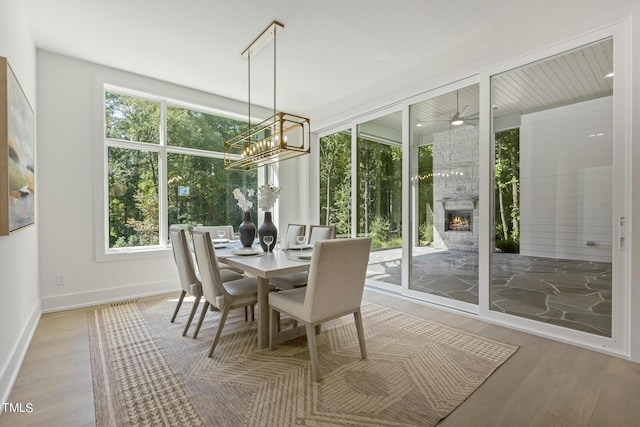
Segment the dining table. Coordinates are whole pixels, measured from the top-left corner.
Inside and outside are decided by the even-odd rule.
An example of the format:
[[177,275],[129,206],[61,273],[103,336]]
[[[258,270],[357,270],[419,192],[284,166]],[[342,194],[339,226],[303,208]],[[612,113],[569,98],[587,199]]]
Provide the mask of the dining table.
[[258,282],[257,293],[258,319],[257,323],[258,349],[269,347],[269,304],[268,300],[269,286],[269,278],[306,271],[310,268],[312,252],[308,246],[307,250],[285,249],[276,249],[270,252],[264,252],[255,245],[251,248],[226,247],[215,249],[217,258],[226,265],[243,271],[248,275],[257,277]]

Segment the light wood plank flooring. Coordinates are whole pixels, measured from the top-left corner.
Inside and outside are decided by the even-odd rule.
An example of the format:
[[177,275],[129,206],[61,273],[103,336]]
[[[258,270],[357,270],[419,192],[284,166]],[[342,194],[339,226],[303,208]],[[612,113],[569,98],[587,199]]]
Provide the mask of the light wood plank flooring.
[[[441,426],[623,426],[640,426],[640,365],[617,358],[504,328],[383,294],[366,291],[365,299],[386,306],[502,341],[519,345],[519,351],[501,367],[468,399],[447,418],[441,422]],[[90,426],[95,424],[87,324],[87,308],[43,315],[37,329],[9,400],[12,403],[32,403],[33,413],[6,413],[0,416],[0,426]]]

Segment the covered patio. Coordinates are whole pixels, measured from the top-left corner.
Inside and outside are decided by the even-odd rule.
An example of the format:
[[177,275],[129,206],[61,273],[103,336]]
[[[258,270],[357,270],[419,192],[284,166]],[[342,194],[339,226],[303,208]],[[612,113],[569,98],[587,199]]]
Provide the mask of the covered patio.
[[[493,253],[492,259],[491,310],[497,311],[590,333],[601,336],[611,336],[611,283],[612,263],[547,258],[505,253]],[[411,289],[438,296],[474,304],[478,304],[478,252],[435,249],[431,247],[414,247]],[[400,247],[371,252],[367,277],[370,281],[369,285],[375,287],[375,282],[382,282],[398,286],[400,293],[402,256]]]

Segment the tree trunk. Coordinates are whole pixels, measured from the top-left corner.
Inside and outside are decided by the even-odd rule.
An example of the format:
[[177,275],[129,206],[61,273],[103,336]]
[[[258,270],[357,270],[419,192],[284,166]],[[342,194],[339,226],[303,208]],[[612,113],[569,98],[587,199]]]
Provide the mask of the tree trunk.
[[501,189],[499,185],[498,187],[499,207],[502,224],[503,230],[503,236],[505,240],[508,238],[508,231],[506,219],[505,215],[503,198],[502,191],[502,187]]
[[365,180],[365,182],[363,194],[364,204],[363,202],[364,208],[364,235],[367,236],[369,235],[369,222],[368,218],[369,214],[369,206],[368,202],[369,192],[368,184]]
[[519,199],[518,180],[519,174],[517,168],[517,164],[514,153],[512,151],[511,158],[512,178],[511,182],[512,198],[512,212],[514,211],[518,212],[518,217],[512,217],[512,230],[519,235],[519,221],[518,219],[520,210],[519,209]]
[[330,200],[331,188],[330,190],[331,174],[327,172],[326,187],[326,218],[325,225],[330,225],[330,207],[331,205]]

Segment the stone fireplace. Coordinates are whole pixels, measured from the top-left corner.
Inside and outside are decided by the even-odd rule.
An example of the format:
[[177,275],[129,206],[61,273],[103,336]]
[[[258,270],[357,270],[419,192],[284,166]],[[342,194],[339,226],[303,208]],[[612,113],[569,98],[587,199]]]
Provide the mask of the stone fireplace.
[[479,220],[478,202],[479,198],[479,146],[478,129],[474,126],[461,126],[447,131],[434,134],[433,147],[433,191],[434,203],[433,210],[434,246],[443,249],[469,251],[477,252],[479,248],[479,234],[476,225]]

